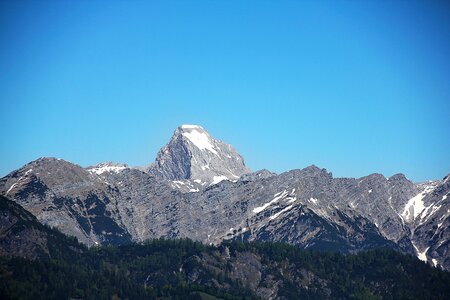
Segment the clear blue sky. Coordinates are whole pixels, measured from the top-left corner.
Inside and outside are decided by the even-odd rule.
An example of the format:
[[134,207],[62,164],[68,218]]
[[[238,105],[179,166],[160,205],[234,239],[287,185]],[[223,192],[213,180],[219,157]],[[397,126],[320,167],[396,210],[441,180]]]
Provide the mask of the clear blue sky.
[[357,177],[376,172],[389,176],[401,172],[412,180],[440,179],[450,172],[450,5],[447,1],[118,1],[1,1],[0,6],[0,114],[1,120],[0,177],[40,156],[54,156],[85,166],[105,161],[123,162],[132,165],[146,165],[154,161],[157,152],[169,139],[177,126],[184,123],[200,124],[214,136],[235,146],[253,170],[264,168],[279,172],[315,164],[329,170],[337,177]]

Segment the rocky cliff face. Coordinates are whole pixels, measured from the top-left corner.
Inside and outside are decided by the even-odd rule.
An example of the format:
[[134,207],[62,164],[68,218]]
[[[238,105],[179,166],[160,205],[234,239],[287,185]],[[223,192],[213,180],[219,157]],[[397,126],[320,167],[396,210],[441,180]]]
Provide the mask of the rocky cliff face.
[[[387,178],[380,174],[374,174],[361,178],[335,178],[324,169],[313,166],[300,170],[294,170],[277,175],[266,170],[250,173],[239,156],[231,147],[213,139],[202,128],[195,126],[182,126],[177,129],[169,144],[160,151],[155,164],[147,171],[121,165],[108,163],[86,168],[59,159],[43,158],[30,163],[0,180],[0,193],[12,199],[36,216],[41,221],[79,239],[86,244],[118,244],[158,237],[187,237],[207,243],[217,244],[226,239],[284,241],[303,248],[335,250],[349,252],[378,247],[390,247],[414,254],[432,264],[450,269],[449,252],[449,203],[450,181],[448,177],[441,181],[415,184],[400,174]],[[223,176],[223,180],[216,182],[216,176]]]
[[243,159],[232,146],[224,143],[211,137],[201,126],[193,125],[183,125],[177,128],[169,143],[159,151],[155,162],[149,169],[149,173],[153,174],[158,177],[170,180],[190,180],[199,183],[216,183],[222,180],[237,180],[241,175],[251,172],[246,166]]
[[417,254],[420,259],[428,262],[435,266],[439,265],[443,266],[447,269],[450,269],[450,202],[447,197],[450,197],[450,174],[443,181],[431,182],[420,185],[423,190],[407,202],[403,211],[406,221],[411,229],[411,239]]
[[28,164],[0,180],[2,187],[2,194],[14,200],[44,223],[76,237],[82,242],[89,245],[104,243],[122,243],[130,241],[131,237],[121,221],[121,217],[117,210],[118,194],[113,185],[109,184],[103,176],[90,169],[85,169],[79,166],[60,159],[50,158],[42,158]]

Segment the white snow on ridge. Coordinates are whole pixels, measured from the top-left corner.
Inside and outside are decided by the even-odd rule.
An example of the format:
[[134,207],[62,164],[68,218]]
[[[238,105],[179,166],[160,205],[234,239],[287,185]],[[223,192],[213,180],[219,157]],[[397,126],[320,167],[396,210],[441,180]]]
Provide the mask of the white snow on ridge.
[[215,154],[215,155],[219,156],[219,155],[212,144],[210,139],[206,133],[198,131],[198,127],[194,128],[193,129],[193,130],[189,132],[183,132],[182,135],[184,136],[190,141],[198,148],[202,151],[207,150]]
[[89,172],[94,173],[98,175],[100,175],[106,172],[111,172],[118,173],[123,170],[127,168],[123,166],[114,166],[106,165],[104,166],[96,167],[88,169]]
[[286,190],[280,193],[276,193],[274,196],[275,198],[269,202],[259,207],[254,208],[253,211],[254,213],[258,213],[262,211],[272,204],[277,203],[280,199],[285,198],[288,194],[288,192]]
[[11,190],[26,176],[33,170],[31,169],[30,169],[26,171],[24,175],[19,178],[15,183],[11,185],[9,189],[6,191],[6,195],[8,195]]
[[[422,219],[428,216],[432,216],[435,212],[439,210],[442,205],[437,205],[431,204],[431,205],[425,208],[421,214],[420,217]],[[432,208],[431,213],[429,213],[429,209]]]
[[181,128],[184,129],[194,129],[201,128],[203,127],[196,125],[185,124],[181,125]]
[[221,175],[217,176],[214,176],[213,178],[213,182],[210,184],[212,185],[216,184],[224,180],[229,180],[229,178],[225,176]]
[[403,212],[401,213],[401,217],[407,220],[411,220],[415,218],[420,215],[420,214],[425,208],[423,200],[424,197],[431,192],[434,188],[434,186],[427,186],[423,191],[412,198],[408,201],[404,208]]
[[184,182],[179,180],[174,180],[176,181],[172,181],[172,186],[177,188],[179,189],[183,188],[181,187],[186,185],[185,184]]
[[[17,185],[18,181],[16,183],[12,184],[10,188],[6,191],[6,195],[8,195],[9,192]],[[21,179],[20,177],[19,181]]]
[[295,197],[289,197],[285,199],[288,200],[288,203],[292,203],[296,201],[298,199]]
[[173,180],[175,181],[171,181],[171,186],[174,188],[178,189],[182,192],[184,193],[187,192],[191,193],[194,192],[199,192],[200,190],[191,184],[193,183],[187,180],[186,181],[178,180]]
[[286,207],[272,216],[270,216],[271,221],[272,220],[276,219],[279,215],[291,209],[292,209],[293,205],[290,205]]
[[274,194],[274,197],[276,197],[280,195],[284,192],[286,192],[287,191],[283,191],[283,192],[281,192]]

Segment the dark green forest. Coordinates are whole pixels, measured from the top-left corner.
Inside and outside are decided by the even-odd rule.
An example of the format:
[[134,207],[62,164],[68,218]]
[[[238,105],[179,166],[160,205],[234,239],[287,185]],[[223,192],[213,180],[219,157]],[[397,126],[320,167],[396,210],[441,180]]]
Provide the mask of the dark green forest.
[[[217,247],[208,246],[187,239],[175,240],[157,239],[146,243],[115,247],[101,247],[88,249],[81,246],[82,251],[55,254],[56,259],[43,259],[31,260],[15,257],[0,257],[0,299],[257,299],[264,296],[259,290],[275,291],[278,297],[291,299],[450,299],[450,274],[431,267],[413,257],[390,250],[373,250],[351,255],[306,251],[283,243],[251,243],[229,242]],[[258,275],[256,281],[251,278],[254,274]]]

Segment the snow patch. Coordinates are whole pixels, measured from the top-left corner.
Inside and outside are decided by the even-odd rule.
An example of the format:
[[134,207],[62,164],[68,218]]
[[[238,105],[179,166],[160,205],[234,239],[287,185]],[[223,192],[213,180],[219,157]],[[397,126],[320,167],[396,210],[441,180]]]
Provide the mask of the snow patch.
[[296,201],[298,199],[295,197],[290,197],[285,199],[288,200],[288,203],[292,203]]
[[203,127],[196,125],[184,124],[180,126],[182,127],[180,128],[185,129],[196,129],[200,128],[200,129]]
[[447,195],[444,195],[442,198],[442,200],[445,200],[447,197]]
[[436,267],[438,266],[438,261],[437,260],[433,258],[432,261],[432,262],[435,268]]
[[[274,197],[276,197],[282,194],[284,192],[280,192],[275,194],[274,193]],[[287,191],[283,191],[285,192]]]
[[22,177],[16,182],[17,183],[12,184],[10,188],[7,190],[6,194],[7,196],[9,192],[16,186],[18,182]]
[[427,186],[423,191],[412,198],[407,202],[401,215],[401,217],[407,220],[412,220],[418,216],[419,216],[421,212],[425,209],[423,198],[428,194],[434,189],[434,186]]
[[116,166],[106,165],[104,166],[96,167],[88,169],[88,170],[90,173],[94,173],[98,175],[100,175],[106,172],[111,172],[118,173],[127,168],[123,166]]
[[276,219],[279,215],[291,209],[292,209],[293,205],[290,205],[286,207],[272,216],[270,216],[271,221],[272,220]]
[[233,176],[235,178],[239,178],[239,176],[237,176],[230,171],[229,171],[232,177]]
[[368,193],[372,193],[372,189],[369,189]]
[[[422,219],[428,216],[432,216],[436,211],[440,209],[441,205],[435,205],[431,204],[433,205],[428,206],[422,213],[420,217],[422,218],[420,219]],[[432,209],[430,213],[428,213],[428,212],[431,207],[432,207]]]
[[213,182],[210,184],[212,185],[216,184],[224,180],[228,180],[228,177],[221,175],[217,176],[214,176],[213,178]]
[[414,242],[413,245],[416,251],[417,255],[417,257],[421,260],[425,262],[427,262],[427,258],[426,254],[429,248],[428,246],[423,252],[420,252],[418,248],[414,245]]
[[311,197],[309,200],[309,202],[311,202],[315,204],[317,204],[318,199],[314,198]]
[[15,183],[11,185],[9,189],[6,191],[6,195],[8,195],[11,190],[26,176],[33,170],[31,169],[30,169],[26,171],[23,176],[20,177]]
[[285,191],[278,193],[277,192],[274,196],[275,198],[269,202],[259,207],[254,208],[253,211],[254,213],[258,213],[262,211],[268,207],[269,206],[276,203],[281,199],[286,197],[288,194],[288,193],[285,189]]
[[184,136],[190,141],[198,148],[202,151],[207,150],[213,153],[218,156],[219,156],[213,145],[211,144],[211,140],[205,132],[197,131],[198,127],[194,128],[192,128],[193,130],[189,132],[183,132],[182,135]]
[[201,184],[203,182],[199,179],[195,179],[194,182]]

